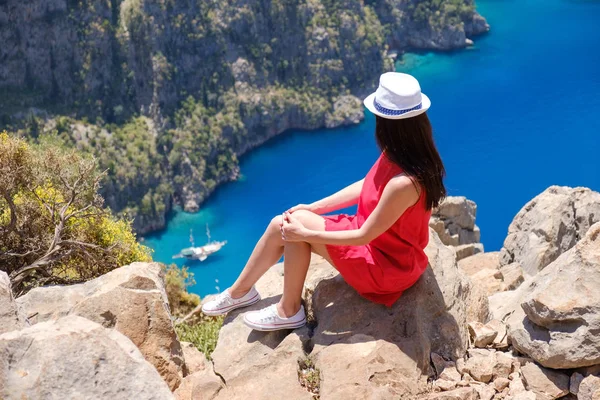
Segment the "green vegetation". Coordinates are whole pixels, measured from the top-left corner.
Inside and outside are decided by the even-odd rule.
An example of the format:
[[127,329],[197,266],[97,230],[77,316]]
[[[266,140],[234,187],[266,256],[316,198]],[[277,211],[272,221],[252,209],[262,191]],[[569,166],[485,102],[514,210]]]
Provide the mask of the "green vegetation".
[[101,275],[115,268],[136,261],[150,261],[150,250],[137,242],[129,221],[115,218],[108,209],[104,208],[102,199],[98,193],[99,183],[102,177],[93,158],[83,157],[74,149],[65,149],[55,137],[41,136],[37,145],[31,145],[21,139],[0,132],[0,268],[9,274],[15,294],[21,294],[36,286],[59,283],[65,284],[85,281]]
[[[334,103],[340,96],[363,93],[375,86],[380,72],[393,69],[392,60],[386,56],[386,48],[394,34],[409,26],[412,34],[433,36],[429,42],[440,40],[439,32],[473,19],[473,0],[427,0],[419,1],[377,0],[365,2],[358,0],[274,0],[263,2],[232,1],[116,0],[97,2],[70,0],[66,11],[47,15],[52,22],[55,46],[44,42],[45,36],[22,39],[31,45],[6,60],[6,65],[27,65],[25,83],[18,71],[8,72],[9,83],[0,99],[0,124],[38,144],[40,135],[53,134],[64,144],[96,158],[100,169],[107,172],[100,190],[108,206],[122,218],[132,219],[135,232],[144,233],[162,227],[173,204],[181,205],[188,211],[195,211],[219,183],[235,179],[239,174],[238,156],[250,148],[289,128],[311,129],[323,126],[326,121],[343,121],[332,117]],[[51,47],[49,65],[40,68],[27,64],[47,51]],[[21,46],[16,41],[6,46]],[[403,43],[392,43],[401,49]]]
[[219,331],[223,323],[223,317],[204,317],[192,324],[184,323],[175,326],[179,339],[191,343],[210,360],[217,343]]
[[[185,322],[174,325],[180,340],[193,343],[210,361],[210,356],[216,346],[220,329],[223,323],[223,317],[209,317],[198,312]],[[187,291],[187,288],[195,283],[193,276],[186,267],[180,268],[175,265],[166,266],[166,289],[172,315],[177,318],[183,318],[196,308],[200,304],[200,300],[198,296]]]
[[475,7],[473,1],[457,0],[424,0],[410,6],[408,10],[412,12],[412,19],[416,22],[429,25],[435,30],[440,30],[447,26],[457,27],[463,24],[463,21],[468,20],[473,14]]
[[179,268],[177,265],[173,264],[172,265],[165,267],[165,280],[166,290],[171,310],[172,315],[177,318],[183,318],[196,308],[200,303],[200,299],[198,295],[187,292],[187,288],[195,284],[193,274],[189,272],[187,267]]
[[320,370],[315,366],[314,362],[311,357],[306,357],[306,358],[298,360],[298,379],[301,385],[307,389],[313,396],[313,399],[318,400],[320,397]]

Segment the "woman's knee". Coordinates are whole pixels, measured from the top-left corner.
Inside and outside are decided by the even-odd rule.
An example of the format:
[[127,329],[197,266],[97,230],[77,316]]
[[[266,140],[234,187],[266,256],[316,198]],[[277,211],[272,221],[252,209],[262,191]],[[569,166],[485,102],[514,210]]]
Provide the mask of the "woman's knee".
[[293,213],[294,218],[295,217],[307,228],[315,230],[324,230],[325,224],[323,217],[310,211],[304,210],[298,210]]
[[282,222],[282,217],[283,216],[279,215],[272,218],[267,228],[267,232],[272,235],[281,235],[280,229]]

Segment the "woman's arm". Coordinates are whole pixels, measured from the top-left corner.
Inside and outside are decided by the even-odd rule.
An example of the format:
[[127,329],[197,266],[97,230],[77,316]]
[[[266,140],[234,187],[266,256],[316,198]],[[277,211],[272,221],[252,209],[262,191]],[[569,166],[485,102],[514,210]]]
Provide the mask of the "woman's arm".
[[392,226],[404,212],[408,208],[418,201],[419,195],[413,182],[407,176],[401,175],[391,179],[386,186],[379,202],[374,210],[359,229],[343,231],[318,231],[310,230],[302,226],[297,219],[293,218],[293,214],[287,214],[289,222],[285,220],[283,226],[286,241],[303,241],[311,243],[338,245],[364,245],[376,238]]
[[330,212],[357,204],[363,184],[364,179],[356,182],[327,197],[307,205],[301,204],[289,209],[288,212],[292,213],[297,210],[304,209],[311,211],[317,214],[325,214]]

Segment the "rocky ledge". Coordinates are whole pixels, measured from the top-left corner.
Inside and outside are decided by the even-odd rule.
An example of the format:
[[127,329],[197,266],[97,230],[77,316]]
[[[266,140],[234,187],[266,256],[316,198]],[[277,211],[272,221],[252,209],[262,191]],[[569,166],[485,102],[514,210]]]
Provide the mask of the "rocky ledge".
[[[457,261],[457,249],[445,245],[432,227],[427,253],[430,263],[422,278],[391,308],[374,304],[358,296],[328,263],[314,257],[304,289],[304,299],[309,315],[309,325],[298,330],[266,333],[251,331],[241,321],[244,309],[227,315],[210,362],[193,346],[179,341],[172,326],[159,264],[145,262],[129,265],[81,285],[35,289],[19,299],[13,300],[7,278],[0,272],[0,399],[50,398],[60,392],[61,398],[130,399],[357,399],[538,400],[561,399],[596,400],[600,398],[600,216],[596,210],[598,193],[586,189],[551,187],[525,206],[514,220],[502,252],[479,253]],[[474,204],[465,199],[449,199],[435,214],[436,221],[443,221],[446,235],[460,246],[461,228],[475,233]],[[544,233],[545,243],[562,243],[555,258],[535,274],[524,273],[518,258],[503,262],[502,254],[544,254],[546,247],[533,244],[532,235],[523,232]],[[250,310],[277,302],[282,290],[282,265],[276,265],[256,284],[264,299]],[[552,231],[553,222],[575,210],[574,224]],[[565,228],[579,235],[571,246],[553,235],[567,236]],[[557,206],[552,200],[559,192],[562,199],[589,199],[582,203],[566,201]]]

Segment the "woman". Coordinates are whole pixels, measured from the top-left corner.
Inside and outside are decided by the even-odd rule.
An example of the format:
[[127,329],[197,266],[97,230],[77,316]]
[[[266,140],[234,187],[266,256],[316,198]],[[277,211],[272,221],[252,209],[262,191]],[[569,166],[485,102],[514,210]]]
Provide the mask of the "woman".
[[[203,312],[208,315],[218,315],[256,303],[261,299],[253,284],[284,255],[284,284],[283,295],[278,303],[263,309],[247,313],[243,321],[253,329],[266,331],[298,328],[306,323],[305,311],[301,303],[301,295],[312,252],[321,255],[337,269],[346,281],[362,296],[374,302],[390,306],[422,275],[428,263],[424,250],[428,242],[428,224],[432,208],[436,207],[446,194],[443,180],[445,170],[432,138],[432,129],[426,113],[431,104],[428,97],[421,93],[419,84],[415,78],[406,74],[392,72],[381,75],[378,90],[363,101],[367,109],[376,115],[376,141],[382,153],[365,178],[328,197],[308,205],[301,204],[274,218],[257,244],[242,273],[231,287],[203,306]],[[320,216],[358,203],[357,214],[353,215]]]

